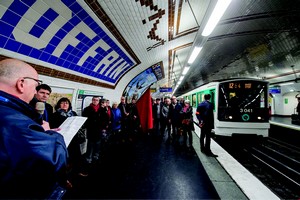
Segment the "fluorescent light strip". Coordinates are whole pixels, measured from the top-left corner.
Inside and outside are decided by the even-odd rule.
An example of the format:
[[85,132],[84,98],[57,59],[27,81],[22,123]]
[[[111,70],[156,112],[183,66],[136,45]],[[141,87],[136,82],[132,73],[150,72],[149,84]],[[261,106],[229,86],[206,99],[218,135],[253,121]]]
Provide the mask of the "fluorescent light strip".
[[207,23],[202,33],[202,36],[206,36],[210,35],[221,18],[231,2],[231,0],[218,0],[218,1]]
[[179,79],[179,81],[182,81],[184,77],[185,76],[181,76]]
[[185,75],[188,71],[190,67],[185,67],[182,73],[182,75]]
[[203,47],[195,47],[188,61],[188,64],[192,64],[198,55],[202,48]]

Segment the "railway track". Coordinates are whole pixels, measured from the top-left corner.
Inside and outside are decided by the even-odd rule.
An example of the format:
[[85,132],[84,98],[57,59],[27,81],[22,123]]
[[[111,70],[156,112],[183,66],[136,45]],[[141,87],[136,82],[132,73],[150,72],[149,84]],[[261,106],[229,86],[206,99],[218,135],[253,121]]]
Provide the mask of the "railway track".
[[251,139],[247,138],[223,138],[217,137],[216,141],[238,161],[281,198],[286,199],[300,199],[300,148],[270,137],[262,139],[251,137]]

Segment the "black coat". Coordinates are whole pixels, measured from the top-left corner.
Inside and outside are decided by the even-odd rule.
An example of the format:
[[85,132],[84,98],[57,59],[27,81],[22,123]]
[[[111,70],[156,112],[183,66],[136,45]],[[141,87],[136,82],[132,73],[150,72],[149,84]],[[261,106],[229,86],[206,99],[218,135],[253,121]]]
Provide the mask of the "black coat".
[[193,115],[193,108],[190,106],[185,112],[183,107],[180,112],[180,116],[181,122],[183,127],[188,128],[190,130],[194,130]]
[[198,123],[203,122],[205,127],[213,129],[214,127],[214,115],[213,113],[214,107],[212,103],[208,101],[204,101],[200,103],[197,108],[197,112],[196,114],[199,121],[200,122]]
[[87,117],[87,119],[85,123],[85,126],[87,130],[87,138],[90,139],[99,139],[100,137],[101,127],[100,108],[99,108],[97,112],[94,110],[92,106],[89,106],[85,107],[82,113],[83,118],[84,117]]
[[180,113],[182,109],[182,106],[178,103],[174,105],[172,104],[170,105],[169,110],[169,118],[171,119],[171,123],[174,125],[179,125],[180,123]]
[[[49,121],[52,116],[53,112],[53,108],[49,103],[45,103],[45,110],[43,116],[43,120],[49,122]],[[35,98],[33,98],[30,102],[29,104],[34,108],[35,108],[36,104],[39,101]]]
[[[50,127],[51,129],[56,128],[57,128],[69,117],[71,117],[69,116],[60,115],[62,114],[61,113],[57,111],[56,112],[52,114],[52,116],[49,121]],[[74,111],[69,111],[71,116],[74,116],[77,116],[77,113]]]

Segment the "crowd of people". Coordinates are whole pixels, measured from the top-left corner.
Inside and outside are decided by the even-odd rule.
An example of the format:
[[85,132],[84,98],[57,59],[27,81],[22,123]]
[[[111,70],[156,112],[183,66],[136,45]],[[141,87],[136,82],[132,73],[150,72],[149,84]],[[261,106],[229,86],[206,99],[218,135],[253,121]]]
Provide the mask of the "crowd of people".
[[[97,162],[105,150],[105,146],[111,143],[118,144],[134,142],[141,129],[140,119],[136,104],[136,99],[132,99],[128,104],[125,97],[121,97],[120,102],[113,102],[111,107],[109,100],[96,96],[92,96],[92,102],[82,110],[82,116],[88,119],[75,135],[70,144],[66,146],[63,136],[57,132],[61,124],[69,117],[77,116],[77,112],[73,111],[71,101],[65,97],[60,98],[54,107],[47,103],[52,91],[50,86],[38,79],[38,74],[34,68],[25,62],[15,59],[0,60],[0,130],[1,134],[0,139],[0,196],[6,198],[42,198],[59,199],[67,189],[72,187],[71,173],[76,173],[80,176],[88,176],[90,165]],[[165,97],[162,103],[158,97],[153,104],[153,119],[154,127],[151,134],[162,139],[166,136],[166,141],[185,148],[191,150],[193,141],[192,132],[194,128],[192,107],[189,101],[181,99],[179,103],[174,95],[173,97]],[[210,132],[213,127],[212,104],[208,101],[210,97],[206,96],[205,101],[198,106],[197,114],[202,131],[200,139],[201,151],[210,156],[215,156],[210,150]],[[81,147],[82,143],[87,143],[85,150]]]
[[[25,62],[15,59],[5,59],[0,62],[0,109],[1,113],[0,124],[1,140],[0,151],[0,198],[42,198],[59,199],[63,195],[67,188],[73,187],[70,181],[70,173],[77,173],[82,176],[88,176],[88,165],[98,160],[105,144],[110,140],[117,143],[128,142],[132,142],[140,129],[139,117],[135,103],[135,100],[127,104],[122,96],[120,103],[114,102],[111,108],[109,100],[94,96],[90,105],[83,109],[82,116],[87,117],[86,123],[79,130],[75,135],[70,144],[66,146],[63,136],[57,132],[60,126],[68,117],[77,116],[76,112],[72,110],[71,101],[65,97],[59,99],[54,108],[47,102],[52,91],[49,86],[38,79],[38,74],[34,68]],[[84,153],[80,147],[81,142],[87,142],[87,147]],[[84,138],[86,133],[87,140]]]
[[[156,98],[155,102],[154,102],[152,111],[153,115],[153,119],[154,127],[152,132],[154,136],[157,136],[162,139],[166,138],[166,143],[173,143],[177,147],[181,147],[188,150],[192,150],[192,140],[193,142],[192,133],[193,129],[194,131],[193,118],[193,110],[188,100],[183,100],[178,101],[176,97],[172,96],[173,97],[165,97],[162,103],[160,98]],[[188,143],[186,142],[188,137]]]
[[[180,147],[189,151],[191,151],[193,147],[193,135],[192,133],[194,130],[193,109],[189,100],[185,100],[182,98],[178,99],[174,96],[170,97],[165,97],[162,103],[160,98],[156,98],[154,102],[152,111],[153,115],[153,121],[154,125],[153,134],[162,138],[166,138],[166,142],[175,144],[176,147]],[[199,104],[197,108],[196,115],[201,129],[200,144],[201,152],[209,156],[213,157],[217,157],[217,155],[213,154],[210,148],[210,144],[212,133],[212,129],[214,128],[213,105],[210,101],[211,95],[207,93],[204,97],[204,101]]]

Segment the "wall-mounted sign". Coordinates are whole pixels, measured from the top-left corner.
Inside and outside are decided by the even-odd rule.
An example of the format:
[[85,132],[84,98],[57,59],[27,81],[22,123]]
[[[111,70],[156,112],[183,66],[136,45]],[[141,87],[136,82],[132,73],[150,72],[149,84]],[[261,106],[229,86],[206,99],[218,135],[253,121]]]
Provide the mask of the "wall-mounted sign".
[[123,91],[123,96],[127,97],[127,99],[131,99],[134,98],[138,100],[141,96],[151,85],[153,83],[157,81],[157,79],[154,73],[152,68],[150,67],[138,75],[133,79],[130,82],[125,89],[124,93]]
[[280,94],[281,92],[281,88],[279,87],[275,87],[277,88],[269,88],[269,93],[274,94]]
[[161,62],[159,63],[158,63],[152,66],[153,71],[155,75],[157,78],[157,80],[161,80],[163,77],[164,79],[163,72],[162,62]]
[[156,88],[150,88],[150,92],[153,93],[155,93],[156,92]]
[[172,92],[172,87],[160,87],[160,92]]
[[47,63],[54,68],[61,67],[70,70],[98,79],[110,84],[115,84],[121,76],[133,67],[136,63],[131,57],[127,55],[115,38],[111,37],[106,28],[102,23],[93,19],[90,15],[95,15],[87,6],[83,6],[83,1],[80,3],[76,1],[42,1],[38,0],[22,1],[0,1],[0,25],[1,29],[0,40],[0,48],[19,54],[27,56]]

